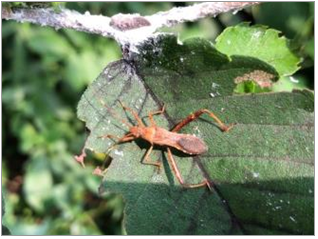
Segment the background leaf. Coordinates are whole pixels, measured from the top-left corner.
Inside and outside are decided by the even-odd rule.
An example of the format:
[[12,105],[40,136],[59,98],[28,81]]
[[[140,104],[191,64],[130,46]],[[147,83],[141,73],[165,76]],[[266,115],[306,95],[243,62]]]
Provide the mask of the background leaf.
[[[3,224],[7,226],[13,235],[74,234],[121,234],[121,225],[122,215],[118,216],[118,211],[122,211],[123,207],[122,199],[113,195],[109,195],[99,198],[97,190],[99,183],[99,178],[91,176],[92,167],[88,167],[85,172],[73,161],[73,155],[79,151],[85,139],[84,125],[76,117],[76,107],[81,94],[89,83],[103,68],[108,62],[119,58],[120,52],[116,43],[104,38],[100,38],[73,31],[57,31],[28,24],[23,24],[12,22],[7,25],[5,21],[3,25],[7,34],[4,38],[3,111],[7,117],[3,122],[4,133],[2,178],[3,188],[6,194],[6,213]],[[76,74],[70,75],[70,68],[81,73],[80,77]],[[78,60],[70,63],[70,58]],[[114,200],[118,203],[107,203]]]
[[[9,230],[3,223],[2,221],[2,235],[9,235],[11,234]],[[5,211],[5,203],[4,196],[3,194],[1,195],[2,205],[1,203],[2,207],[2,218],[4,217],[6,209]]]
[[[209,42],[197,39],[178,44],[173,36],[160,36],[139,47],[140,54],[134,55],[134,63],[123,60],[110,64],[83,95],[78,108],[78,115],[91,131],[86,143],[86,147],[97,152],[104,152],[112,144],[112,140],[100,138],[103,134],[123,135],[128,129],[119,119],[134,120],[122,110],[116,101],[120,100],[133,109],[147,122],[147,113],[156,110],[165,102],[166,108],[165,116],[156,116],[156,121],[160,127],[170,128],[181,119],[198,109],[206,108],[212,111],[227,123],[237,124],[229,133],[222,133],[207,116],[191,124],[181,132],[194,133],[208,144],[210,152],[193,158],[174,151],[174,156],[186,182],[191,183],[198,183],[205,177],[214,184],[213,193],[204,188],[188,190],[181,187],[170,170],[163,148],[156,148],[151,160],[162,160],[165,168],[159,175],[154,167],[142,165],[140,161],[150,144],[141,140],[122,144],[110,153],[114,159],[109,167],[100,189],[101,192],[110,191],[122,194],[126,202],[125,217],[125,229],[128,234],[312,234],[313,230],[314,150],[313,118],[314,102],[312,93],[308,91],[298,91],[291,93],[273,93],[239,96],[232,93],[235,87],[235,79],[256,70],[261,70],[275,75],[275,69],[254,58],[237,56],[230,63],[227,57],[215,50]],[[112,114],[102,102],[113,108]],[[216,87],[218,94],[212,92]],[[249,67],[243,68],[248,63]]]
[[[42,157],[33,159],[32,163],[29,165],[30,169],[28,169],[28,173],[25,178],[25,192],[26,198],[29,204],[37,210],[40,211],[44,211],[45,209],[44,205],[48,205],[48,200],[52,195],[52,188],[53,180],[51,175],[48,171],[47,163],[48,165],[48,160]],[[36,162],[39,159],[41,163]]]
[[294,54],[290,48],[290,42],[284,37],[279,36],[279,31],[272,29],[267,29],[267,27],[258,25],[254,26],[250,26],[246,23],[242,23],[236,26],[227,28],[216,40],[216,48],[223,53],[230,56],[237,55],[251,56],[261,60],[271,65],[276,69],[280,76],[290,75],[296,72],[299,68],[300,59]]

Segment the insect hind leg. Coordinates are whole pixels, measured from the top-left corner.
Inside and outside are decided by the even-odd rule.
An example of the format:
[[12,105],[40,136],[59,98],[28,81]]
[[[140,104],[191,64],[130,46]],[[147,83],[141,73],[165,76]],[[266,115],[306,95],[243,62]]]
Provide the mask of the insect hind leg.
[[173,132],[177,132],[183,128],[185,126],[198,118],[203,114],[205,113],[215,120],[221,130],[225,132],[229,131],[234,125],[234,124],[227,126],[212,112],[206,109],[201,109],[191,114],[183,120],[176,125],[171,131]]
[[168,156],[168,160],[171,166],[173,171],[179,182],[183,187],[188,188],[194,188],[208,186],[209,189],[212,190],[212,188],[210,184],[207,179],[203,180],[201,183],[195,184],[189,184],[185,183],[181,175],[176,163],[174,159],[171,151],[170,148],[167,148]]

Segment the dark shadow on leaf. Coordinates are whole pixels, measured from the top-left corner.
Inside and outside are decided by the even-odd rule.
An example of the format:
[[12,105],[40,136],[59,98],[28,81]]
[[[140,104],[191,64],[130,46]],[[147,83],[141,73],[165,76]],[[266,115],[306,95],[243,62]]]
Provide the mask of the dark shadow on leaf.
[[[298,201],[298,196],[291,193],[274,193],[259,188],[266,188],[268,185],[290,183],[297,187],[302,187],[303,184],[312,184],[313,178],[309,177],[307,178],[298,178],[282,180],[274,180],[232,184],[230,183],[219,183],[216,186],[221,193],[222,199],[228,203],[232,209],[234,214],[239,222],[240,226],[228,215],[224,206],[215,192],[210,192],[207,188],[185,189],[178,184],[174,185],[159,184],[151,182],[147,183],[127,183],[108,181],[104,181],[103,186],[106,190],[122,194],[126,201],[125,226],[128,234],[151,235],[163,234],[168,235],[182,235],[186,234],[195,235],[205,234],[203,235],[223,234],[227,235],[236,234],[269,235],[273,234],[278,235],[288,235],[292,234],[303,235],[313,235],[314,231],[314,204],[313,193],[301,196],[305,199],[305,203]],[[142,192],[138,197],[138,202],[130,192]]]

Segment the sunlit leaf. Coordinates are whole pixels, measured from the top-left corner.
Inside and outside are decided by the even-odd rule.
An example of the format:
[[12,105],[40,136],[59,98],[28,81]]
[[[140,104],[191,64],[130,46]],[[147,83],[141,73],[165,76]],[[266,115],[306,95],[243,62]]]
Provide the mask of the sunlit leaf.
[[225,29],[223,33],[219,35],[216,41],[216,48],[223,53],[232,56],[238,55],[254,57],[267,63],[274,67],[276,69],[280,76],[290,75],[296,72],[299,68],[300,58],[296,56],[290,48],[290,41],[284,37],[279,36],[280,32],[273,29],[269,29],[265,26],[249,26],[249,24],[243,23],[236,26]]

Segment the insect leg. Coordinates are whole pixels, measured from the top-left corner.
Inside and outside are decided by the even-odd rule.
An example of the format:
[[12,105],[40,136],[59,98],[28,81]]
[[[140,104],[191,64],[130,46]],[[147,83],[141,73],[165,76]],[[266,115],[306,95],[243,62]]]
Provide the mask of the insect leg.
[[131,141],[135,139],[135,137],[131,134],[129,133],[127,134],[122,137],[121,138],[117,136],[111,135],[100,136],[100,138],[115,138],[119,140],[113,144],[113,145],[109,147],[105,153],[105,154],[109,154],[111,150],[117,146],[119,144],[125,142]]
[[150,120],[151,125],[152,127],[156,126],[156,124],[153,118],[153,115],[158,114],[163,114],[165,110],[165,106],[163,106],[162,109],[154,112],[150,112],[148,115],[148,116]]
[[152,165],[158,167],[158,169],[159,171],[161,167],[161,163],[157,162],[150,162],[150,158],[149,157],[153,149],[153,145],[151,145],[151,146],[146,153],[146,154],[143,159],[142,162],[144,164],[148,165]]
[[139,126],[141,126],[146,127],[136,112],[130,108],[126,107],[120,100],[119,102],[125,111],[127,111],[131,112],[134,117],[137,121]]
[[206,185],[208,186],[211,191],[210,185],[206,179],[202,182],[197,184],[188,184],[184,183],[184,182],[181,175],[176,163],[171,152],[170,148],[167,148],[168,156],[168,160],[171,166],[173,171],[181,185],[186,188],[191,188],[202,187]]
[[[106,160],[109,156],[110,151],[112,151],[119,143],[126,142],[130,141],[135,139],[135,137],[128,133],[122,137],[121,138],[117,136],[111,135],[100,136],[99,138],[108,138],[117,139],[118,141],[113,144],[113,145],[109,147],[105,153],[107,155]],[[100,167],[96,167],[93,172],[94,175],[100,176],[104,176],[107,170],[107,168],[103,171]],[[77,156],[76,160],[81,163],[78,158],[81,156]],[[86,157],[86,154],[85,155]]]
[[130,141],[131,140],[135,139],[134,135],[133,137],[132,134],[129,133],[123,136],[124,137],[120,137],[113,135],[105,135],[97,137],[99,138],[106,138],[117,139],[117,143]]
[[221,130],[226,132],[230,130],[234,125],[234,124],[229,125],[231,126],[226,126],[215,114],[210,111],[206,109],[201,109],[191,114],[186,118],[179,123],[170,131],[175,132],[176,132],[191,122],[195,120],[203,114],[205,113],[215,120],[221,129]]

